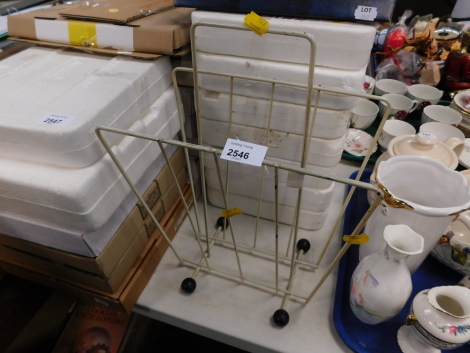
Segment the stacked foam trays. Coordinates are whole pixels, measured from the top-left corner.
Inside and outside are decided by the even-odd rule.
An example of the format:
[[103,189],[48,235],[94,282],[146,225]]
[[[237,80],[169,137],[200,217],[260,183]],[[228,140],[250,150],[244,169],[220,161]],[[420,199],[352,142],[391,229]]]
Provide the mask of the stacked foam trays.
[[[136,198],[94,133],[97,126],[108,126],[172,139],[178,132],[180,127],[171,75],[172,68],[168,57],[145,61],[122,57],[111,57],[46,48],[33,47],[2,60],[0,67],[0,164],[0,232],[68,252],[89,256],[97,256],[136,203]],[[147,141],[126,136],[105,133],[106,138],[134,183],[144,191],[158,172],[156,160],[161,162],[159,168],[163,167],[164,161],[158,148]]]
[[[227,138],[236,138],[240,140],[269,146],[266,158],[284,164],[300,166],[305,126],[306,89],[289,86],[276,86],[273,105],[270,109],[271,84],[262,82],[235,79],[232,92],[229,78],[215,75],[198,74],[198,83],[200,90],[200,117],[203,144],[223,148]],[[310,46],[306,39],[268,34],[261,37],[249,31],[199,26],[196,30],[195,44],[197,65],[199,71],[241,75],[307,85],[310,54]],[[311,34],[316,42],[314,85],[346,91],[360,93],[363,87],[365,74],[375,34],[375,28],[368,25],[311,20],[267,18],[270,29]],[[355,97],[322,93],[317,109],[311,109],[311,113],[317,111],[306,157],[306,169],[334,174],[341,157],[351,110],[356,101]],[[260,214],[263,218],[274,219],[274,174],[260,168],[234,163],[230,163],[229,194],[230,207],[241,207],[244,213],[256,215],[258,210],[258,198],[262,200]],[[299,227],[316,231],[323,226],[333,191],[333,182],[307,176],[304,181],[300,212]],[[292,224],[297,198],[298,189],[291,187],[288,173],[281,171],[279,178],[279,216],[282,223]],[[242,27],[244,15],[199,11],[192,13],[192,22]],[[216,206],[225,207],[213,160],[206,157],[205,162],[209,201]],[[268,130],[268,116],[272,108],[272,119]],[[265,180],[261,188],[262,172]],[[232,97],[232,107],[230,115],[231,93]]]

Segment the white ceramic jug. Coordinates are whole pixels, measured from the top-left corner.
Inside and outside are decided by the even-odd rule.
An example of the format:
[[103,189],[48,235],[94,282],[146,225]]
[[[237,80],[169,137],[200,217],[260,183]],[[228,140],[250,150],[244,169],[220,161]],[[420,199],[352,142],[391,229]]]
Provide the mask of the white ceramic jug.
[[408,258],[406,262],[410,273],[414,273],[439,240],[452,220],[462,212],[470,208],[470,189],[463,175],[430,158],[417,156],[396,156],[379,163],[375,176],[376,185],[383,189],[386,195],[381,205],[372,214],[365,227],[365,232],[370,238],[368,243],[360,245],[359,252],[360,260],[368,255],[382,251],[386,245],[382,235],[386,225],[405,224],[424,237],[424,247],[422,253]]

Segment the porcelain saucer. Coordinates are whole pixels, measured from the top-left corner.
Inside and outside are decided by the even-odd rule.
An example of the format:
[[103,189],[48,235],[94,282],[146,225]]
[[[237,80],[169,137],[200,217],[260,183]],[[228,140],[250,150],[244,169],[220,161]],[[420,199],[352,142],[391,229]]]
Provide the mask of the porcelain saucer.
[[[350,128],[348,130],[346,140],[344,146],[344,150],[348,153],[355,156],[359,156],[363,157],[367,155],[368,151],[371,146],[373,139],[371,135],[363,131],[358,129]],[[372,147],[372,154],[377,150],[377,142]]]
[[464,142],[464,147],[463,151],[459,157],[459,163],[465,167],[468,168],[470,168],[470,138],[466,138]]

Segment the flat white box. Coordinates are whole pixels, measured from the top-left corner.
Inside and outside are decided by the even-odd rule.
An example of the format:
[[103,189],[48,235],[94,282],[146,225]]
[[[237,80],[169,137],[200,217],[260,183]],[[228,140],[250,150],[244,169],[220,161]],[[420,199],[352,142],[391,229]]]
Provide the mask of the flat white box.
[[[0,156],[10,158],[71,168],[85,167],[98,162],[106,152],[97,139],[95,132],[97,125],[127,129],[172,83],[171,72],[172,68],[168,56],[153,60],[140,60],[118,56],[114,57],[34,46],[2,60],[0,67]],[[117,143],[119,137],[115,135],[113,143]]]
[[[212,91],[234,94],[249,97],[269,99],[273,96],[274,101],[304,105],[307,101],[307,86],[309,74],[309,65],[292,63],[271,61],[247,57],[239,57],[197,52],[196,57],[198,72],[198,83],[201,88]],[[322,88],[337,89],[340,93],[321,93],[317,107],[335,110],[349,110],[357,103],[357,97],[348,96],[341,93],[362,93],[364,81],[366,66],[356,70],[343,70],[316,66],[313,74],[313,84]],[[298,86],[277,84],[272,96],[272,84],[253,80],[234,78],[232,91],[230,78],[212,74],[218,73],[287,82]],[[312,106],[317,94],[315,90],[312,95]]]
[[[288,32],[295,32],[309,34],[313,36],[316,46],[315,65],[350,70],[362,69],[368,63],[376,32],[375,27],[371,25],[343,22],[306,19],[273,17],[262,17],[269,22],[269,29]],[[211,53],[256,58],[284,62],[307,64],[310,59],[310,45],[307,39],[284,35],[265,34],[261,37],[249,31],[201,26],[196,28],[196,39],[195,48],[201,51]],[[192,16],[192,22],[232,26],[243,28],[244,19],[245,15],[239,14],[203,11],[193,11]]]
[[[130,187],[112,161],[110,156],[107,154],[97,162],[84,168],[66,168],[6,158],[1,159],[2,171],[0,175],[0,184],[4,186],[0,191],[0,216],[25,219],[32,223],[38,222],[45,227],[56,228],[80,234],[93,232],[101,228],[110,218],[131,191]],[[163,138],[173,138],[180,129],[180,122],[177,110],[174,88],[170,87],[161,96],[128,130],[141,133],[149,134]],[[157,143],[125,135],[112,149],[126,172],[134,183],[138,182],[147,170],[157,159],[161,153]],[[11,230],[3,229],[6,225],[0,221],[0,232],[8,235],[21,237],[20,233],[12,234]],[[83,242],[81,234],[75,241]],[[103,132],[105,138],[112,133]]]
[[[272,157],[299,162],[301,162],[303,154],[304,136],[287,132],[250,127],[237,124],[206,119],[200,119],[202,134],[202,140],[205,145],[221,148],[223,148],[228,138],[236,139],[260,145],[268,146],[266,157]],[[307,140],[308,145],[306,163],[326,167],[331,167],[335,165],[340,161],[344,147],[345,135],[339,138],[327,140],[313,137]]]
[[[201,90],[200,99],[201,117],[225,122],[232,121],[241,125],[259,128],[265,128],[269,127],[278,131],[288,132],[300,135],[304,133],[306,124],[306,107],[301,105],[291,104],[275,101],[270,105],[269,100],[242,96],[233,94],[231,102],[229,94],[222,93],[213,91]],[[335,139],[343,137],[348,129],[351,114],[350,110],[342,110],[316,109],[312,108],[310,111],[310,122],[314,123],[312,131],[312,137],[327,139]],[[271,112],[271,119],[268,118]]]

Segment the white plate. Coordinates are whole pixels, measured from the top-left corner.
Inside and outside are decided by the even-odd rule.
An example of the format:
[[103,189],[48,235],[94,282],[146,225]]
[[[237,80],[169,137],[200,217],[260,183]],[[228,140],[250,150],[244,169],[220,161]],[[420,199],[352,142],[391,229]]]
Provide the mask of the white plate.
[[466,91],[464,91],[459,93],[454,97],[453,101],[457,106],[466,111],[470,111],[470,92]]
[[[355,156],[366,156],[371,145],[373,140],[373,137],[367,133],[361,130],[357,129],[349,128],[344,146],[344,150],[348,153]],[[372,154],[377,150],[377,142],[372,147]]]
[[470,168],[470,138],[466,138],[464,142],[464,149],[460,156],[459,157],[459,163],[465,167],[468,168]]

